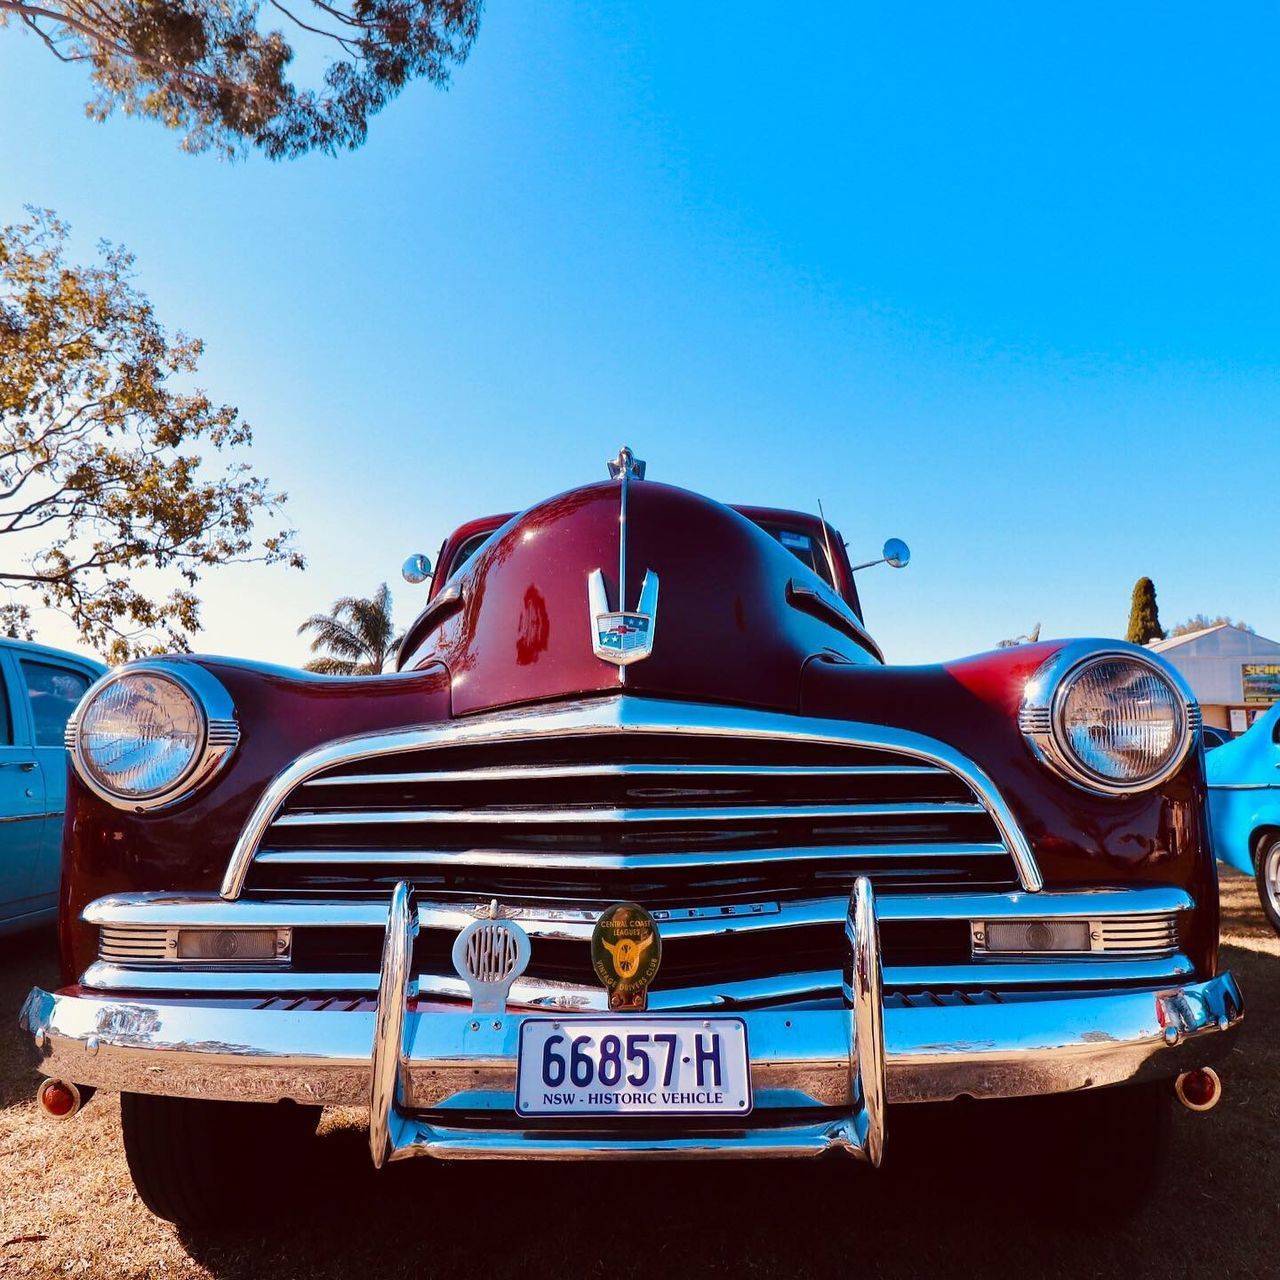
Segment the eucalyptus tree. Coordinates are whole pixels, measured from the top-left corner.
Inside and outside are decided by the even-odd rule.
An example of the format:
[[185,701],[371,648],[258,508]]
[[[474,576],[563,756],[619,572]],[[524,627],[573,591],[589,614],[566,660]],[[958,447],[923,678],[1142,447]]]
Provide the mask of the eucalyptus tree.
[[[482,0],[288,0],[135,0],[0,0],[0,21],[33,33],[59,61],[86,65],[95,92],[86,110],[100,120],[117,110],[149,118],[181,132],[183,149],[196,152],[212,149],[232,156],[254,147],[272,158],[294,157],[313,150],[355,149],[365,141],[369,120],[415,78],[446,87],[453,67],[466,59],[478,29]],[[291,74],[296,45],[308,62],[323,66],[315,86],[300,85]]]
[[201,620],[197,586],[206,571],[235,561],[304,566],[281,512],[286,498],[244,460],[253,435],[237,409],[190,385],[204,347],[199,339],[167,333],[133,280],[133,257],[123,249],[103,244],[96,262],[80,266],[67,259],[68,227],[49,211],[29,210],[27,221],[0,228],[0,586],[11,594],[0,611],[0,626],[11,635],[30,634],[30,600],[66,613],[85,642],[113,661],[162,649],[186,649]]

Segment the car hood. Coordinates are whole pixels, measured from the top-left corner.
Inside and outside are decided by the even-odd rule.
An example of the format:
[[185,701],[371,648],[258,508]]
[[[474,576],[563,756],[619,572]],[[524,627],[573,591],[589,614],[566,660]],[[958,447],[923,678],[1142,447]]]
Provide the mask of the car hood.
[[[405,637],[401,667],[419,669],[439,663],[448,669],[455,716],[545,700],[618,692],[739,704],[784,710],[798,709],[804,664],[818,655],[858,664],[879,663],[880,654],[847,604],[822,580],[747,518],[718,502],[673,486],[635,480],[627,485],[623,520],[623,485],[616,481],[584,486],[540,503],[507,522],[454,580],[441,589]],[[602,575],[608,610],[636,610],[646,573],[658,580],[650,655],[622,668],[595,653],[595,619],[587,584],[597,570]]]

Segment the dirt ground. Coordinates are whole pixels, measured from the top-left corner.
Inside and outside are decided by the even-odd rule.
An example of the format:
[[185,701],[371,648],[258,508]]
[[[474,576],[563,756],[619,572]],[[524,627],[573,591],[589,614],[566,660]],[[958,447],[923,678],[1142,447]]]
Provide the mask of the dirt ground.
[[[56,966],[50,933],[0,941],[0,1276],[342,1277],[432,1275],[655,1277],[720,1272],[742,1276],[880,1276],[967,1275],[1037,1277],[1272,1277],[1280,1265],[1280,942],[1265,925],[1250,881],[1228,872],[1224,879],[1224,961],[1241,979],[1249,1014],[1237,1048],[1223,1069],[1225,1099],[1211,1115],[1177,1112],[1167,1177],[1159,1197],[1119,1225],[1032,1212],[1016,1154],[982,1142],[982,1131],[889,1116],[888,1158],[877,1174],[846,1161],[798,1164],[437,1166],[413,1161],[373,1173],[359,1114],[327,1114],[315,1162],[308,1218],[273,1231],[215,1240],[193,1238],[150,1216],[132,1190],[119,1138],[117,1100],[101,1094],[73,1121],[55,1125],[36,1114],[30,1056],[13,1018],[29,986],[53,982]],[[1106,1133],[1081,1133],[1106,1161]]]

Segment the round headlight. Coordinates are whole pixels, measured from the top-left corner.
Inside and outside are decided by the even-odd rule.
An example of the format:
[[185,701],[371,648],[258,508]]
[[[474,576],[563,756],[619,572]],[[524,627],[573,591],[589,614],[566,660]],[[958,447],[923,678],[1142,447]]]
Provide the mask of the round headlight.
[[1071,781],[1096,791],[1118,795],[1148,789],[1168,777],[1183,762],[1192,741],[1196,709],[1173,675],[1137,650],[1131,652],[1098,653],[1072,661],[1069,650],[1056,656],[1029,682],[1019,721],[1036,752]]
[[230,713],[230,702],[220,684],[203,671],[172,675],[152,667],[111,674],[87,695],[72,724],[73,759],[83,779],[98,794],[131,807],[146,808],[175,798],[207,778],[237,742],[238,730],[230,717],[214,719],[200,685],[208,685],[214,697]]

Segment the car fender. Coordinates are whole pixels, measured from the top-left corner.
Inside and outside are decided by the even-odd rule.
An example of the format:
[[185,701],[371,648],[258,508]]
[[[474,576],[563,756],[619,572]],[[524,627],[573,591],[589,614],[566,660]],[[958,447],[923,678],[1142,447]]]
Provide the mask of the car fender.
[[1260,830],[1270,827],[1280,828],[1280,785],[1214,785],[1209,786],[1211,831],[1215,854],[1219,860],[1248,875],[1254,874],[1253,854],[1256,836]]

